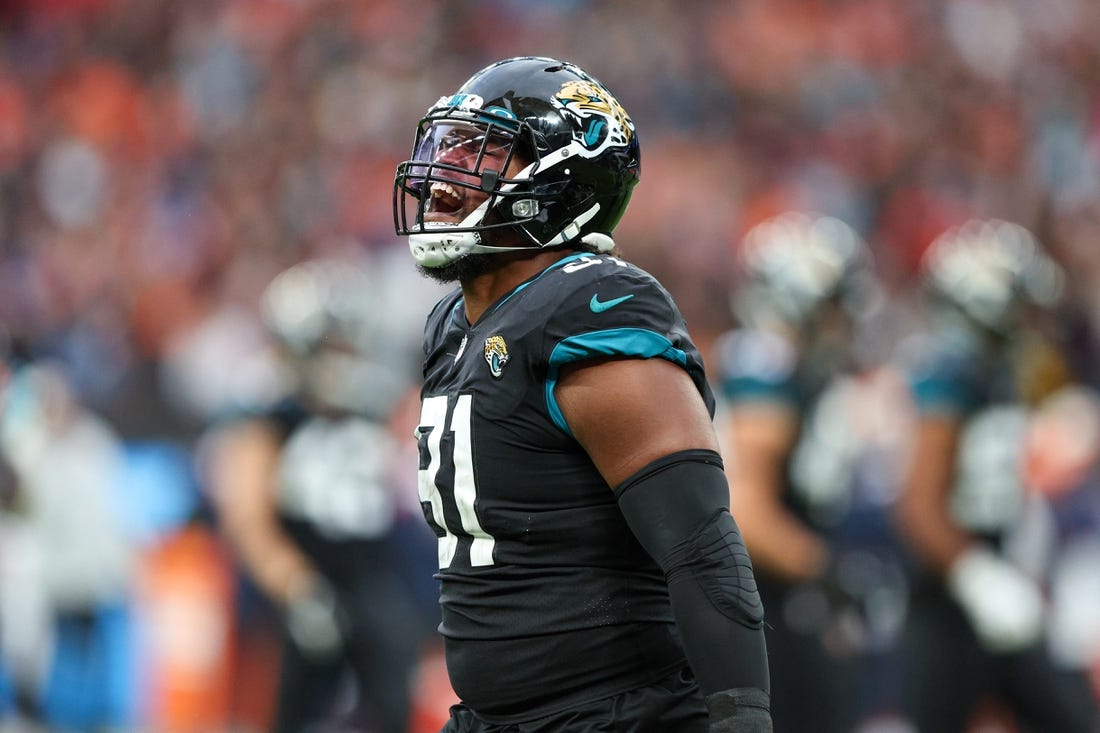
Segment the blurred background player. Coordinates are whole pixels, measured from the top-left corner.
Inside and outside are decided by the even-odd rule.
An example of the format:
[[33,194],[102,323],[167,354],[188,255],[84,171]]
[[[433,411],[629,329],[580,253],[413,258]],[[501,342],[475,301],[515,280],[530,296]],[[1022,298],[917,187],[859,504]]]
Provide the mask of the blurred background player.
[[870,249],[852,228],[838,219],[791,212],[766,220],[751,229],[741,242],[734,314],[741,325],[718,341],[717,350],[725,417],[723,425],[731,485],[731,503],[752,555],[766,612],[775,731],[852,731],[862,717],[890,703],[883,680],[868,671],[874,653],[889,651],[904,611],[904,578],[889,534],[884,508],[895,495],[886,457],[898,448],[905,425],[901,384],[890,371],[871,368],[857,353],[857,330],[874,308],[879,294]]
[[384,313],[378,299],[381,288],[356,261],[329,259],[301,262],[278,275],[263,293],[261,310],[266,326],[286,355],[297,385],[290,397],[260,414],[226,422],[212,434],[212,480],[222,525],[248,575],[278,609],[285,633],[274,731],[288,733],[332,727],[374,733],[406,733],[419,644],[430,625],[403,575],[394,530],[403,509],[392,476],[396,444],[387,422],[410,384],[407,339],[391,339],[387,324],[394,313]]
[[1029,529],[1042,503],[1029,486],[1025,458],[1029,427],[1044,404],[1074,382],[1059,308],[1064,289],[1064,273],[1027,229],[1009,222],[972,220],[937,237],[921,262],[928,295],[928,330],[903,347],[919,416],[910,468],[898,506],[899,526],[919,565],[906,632],[905,710],[920,731],[963,732],[981,702],[994,695],[1024,730],[1081,733],[1098,730],[1097,706],[1083,674],[1055,663],[1046,641],[1050,604],[1045,593],[1046,546]]

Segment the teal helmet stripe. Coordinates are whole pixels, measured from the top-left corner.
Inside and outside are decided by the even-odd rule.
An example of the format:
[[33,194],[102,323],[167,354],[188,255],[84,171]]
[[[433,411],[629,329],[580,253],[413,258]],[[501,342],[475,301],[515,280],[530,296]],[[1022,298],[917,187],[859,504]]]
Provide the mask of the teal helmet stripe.
[[687,368],[687,355],[683,350],[676,348],[668,338],[653,331],[637,328],[617,328],[581,334],[563,339],[554,348],[550,356],[545,391],[547,409],[554,423],[568,435],[572,433],[557,403],[554,393],[560,369],[563,365],[588,359],[609,356],[618,356],[640,358],[663,358],[682,367]]

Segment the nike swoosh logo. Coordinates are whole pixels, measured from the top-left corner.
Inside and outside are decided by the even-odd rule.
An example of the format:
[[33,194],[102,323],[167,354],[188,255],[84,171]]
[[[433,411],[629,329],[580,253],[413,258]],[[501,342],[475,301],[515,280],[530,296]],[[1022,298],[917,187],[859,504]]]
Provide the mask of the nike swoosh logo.
[[634,294],[630,294],[617,298],[606,301],[600,301],[597,294],[593,294],[589,304],[590,308],[593,313],[600,313],[610,309],[634,296]]

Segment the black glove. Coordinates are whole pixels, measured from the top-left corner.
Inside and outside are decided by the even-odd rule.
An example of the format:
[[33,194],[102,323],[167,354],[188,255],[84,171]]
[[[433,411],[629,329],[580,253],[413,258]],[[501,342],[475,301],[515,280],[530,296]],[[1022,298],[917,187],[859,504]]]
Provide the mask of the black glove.
[[706,703],[710,717],[709,733],[772,733],[773,729],[770,711],[770,697],[768,692],[757,688],[748,687],[726,690],[706,696]]
[[305,657],[316,661],[324,661],[336,657],[343,649],[348,633],[348,619],[330,582],[317,575],[312,581],[308,591],[289,602],[285,609],[285,621],[289,636]]

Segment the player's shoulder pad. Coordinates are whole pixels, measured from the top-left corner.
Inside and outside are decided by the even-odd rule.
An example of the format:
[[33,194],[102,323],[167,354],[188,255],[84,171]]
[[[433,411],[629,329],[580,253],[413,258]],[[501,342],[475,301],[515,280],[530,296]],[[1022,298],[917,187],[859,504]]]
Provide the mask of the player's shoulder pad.
[[759,329],[740,328],[729,331],[720,337],[715,348],[717,356],[719,375],[724,382],[742,380],[766,384],[777,384],[792,379],[797,369],[799,356],[797,347],[790,338],[777,332]]
[[591,332],[604,332],[619,329],[639,329],[665,335],[681,321],[680,314],[670,294],[651,274],[632,264],[610,255],[578,254],[563,259],[538,278],[537,286],[525,306],[546,315],[546,335],[555,341],[574,335]]
[[606,255],[576,254],[561,260],[533,281],[538,290],[523,301],[524,310],[542,323],[535,351],[539,362],[547,365],[547,404],[554,421],[565,431],[569,430],[556,405],[553,392],[559,369],[564,365],[602,358],[660,358],[684,368],[691,376],[712,413],[714,405],[698,351],[691,339],[682,316],[668,291],[649,273],[620,259]]
[[939,329],[912,335],[898,344],[895,360],[906,376],[918,405],[925,409],[946,409],[965,412],[975,407],[980,400],[986,379],[986,356],[981,346],[967,333],[951,329]]
[[277,432],[281,438],[285,438],[304,421],[308,418],[309,413],[297,395],[285,395],[273,401],[256,404],[240,404],[219,414],[215,419],[213,425],[218,428],[229,428],[258,423],[264,424]]

